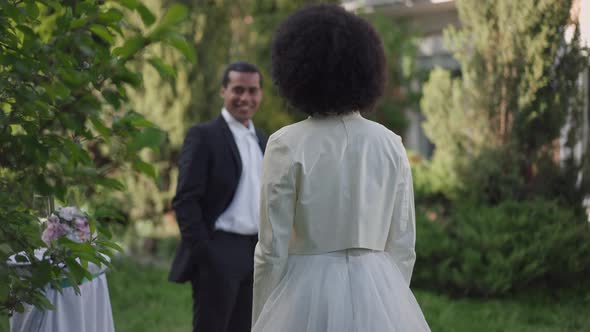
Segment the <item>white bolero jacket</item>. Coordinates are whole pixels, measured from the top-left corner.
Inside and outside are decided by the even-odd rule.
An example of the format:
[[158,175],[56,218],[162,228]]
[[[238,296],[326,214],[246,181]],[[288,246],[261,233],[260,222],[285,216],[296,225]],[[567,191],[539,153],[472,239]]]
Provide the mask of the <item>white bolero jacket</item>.
[[269,138],[263,163],[260,215],[259,241],[255,249],[253,323],[255,323],[267,299],[285,273],[288,255],[318,254],[354,248],[362,248],[389,252],[392,261],[399,268],[409,285],[415,259],[415,219],[413,189],[410,165],[400,138],[382,125],[364,118],[356,112],[351,114],[322,117],[311,117],[298,123],[280,129]]

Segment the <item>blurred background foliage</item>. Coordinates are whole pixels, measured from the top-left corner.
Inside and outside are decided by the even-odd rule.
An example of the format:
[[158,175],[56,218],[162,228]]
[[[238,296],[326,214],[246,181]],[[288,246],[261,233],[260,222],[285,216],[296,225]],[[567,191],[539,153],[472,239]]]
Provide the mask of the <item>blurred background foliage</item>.
[[562,0],[539,1],[525,0],[516,2],[509,0],[488,1],[462,0],[456,2],[462,27],[446,29],[446,41],[460,65],[460,76],[440,68],[433,70],[424,86],[421,108],[427,118],[423,125],[426,134],[436,147],[432,160],[413,165],[418,212],[418,257],[415,278],[417,284],[463,295],[492,296],[504,295],[530,288],[556,288],[579,283],[590,271],[590,233],[587,212],[583,204],[590,191],[590,145],[582,132],[588,127],[588,119],[583,116],[588,107],[582,101],[585,92],[580,87],[580,77],[589,67],[589,50],[581,46],[578,23],[571,16],[572,1]]
[[590,167],[587,151],[577,154],[573,151],[580,143],[587,150],[589,144],[582,142],[584,129],[582,92],[578,80],[588,65],[588,52],[581,45],[578,25],[571,18],[572,1],[564,0],[541,1],[529,0],[515,2],[507,0],[485,1],[462,0],[456,2],[462,28],[449,27],[445,33],[448,46],[460,64],[461,77],[452,77],[451,72],[438,68],[433,71],[424,87],[421,108],[427,118],[423,126],[426,134],[436,145],[431,167],[437,182],[435,187],[450,199],[461,200],[468,198],[479,204],[496,204],[506,199],[524,200],[537,198],[556,199],[569,206],[579,206],[590,189]]
[[[135,68],[143,73],[145,80],[141,88],[129,93],[131,106],[168,133],[167,140],[161,144],[158,151],[144,151],[143,156],[158,172],[157,182],[153,182],[144,174],[126,174],[122,176],[128,189],[126,193],[119,194],[115,199],[121,201],[134,225],[126,230],[125,242],[130,250],[138,253],[147,252],[156,253],[162,251],[154,246],[170,247],[163,238],[177,235],[176,225],[170,203],[175,191],[177,172],[176,160],[187,129],[197,123],[218,116],[223,102],[219,94],[223,70],[229,63],[240,60],[256,64],[262,72],[264,93],[261,107],[255,118],[255,124],[269,134],[286,125],[304,119],[303,115],[289,108],[278,95],[271,81],[270,72],[270,48],[275,27],[290,13],[300,7],[317,1],[246,0],[238,2],[232,1],[182,1],[192,14],[179,30],[191,43],[196,55],[195,63],[181,59],[176,51],[156,45],[148,48],[145,52],[162,58],[174,68],[177,76],[161,77],[149,63],[138,61]],[[382,36],[387,50],[389,80],[386,94],[371,117],[402,135],[408,123],[405,113],[417,109],[421,92],[410,87],[418,71],[415,64],[417,34],[411,31],[404,22],[394,22],[384,16],[376,14],[365,14],[366,18],[373,23]],[[157,13],[176,1],[156,0],[145,0],[146,7]],[[324,3],[335,3],[338,1],[320,1]]]

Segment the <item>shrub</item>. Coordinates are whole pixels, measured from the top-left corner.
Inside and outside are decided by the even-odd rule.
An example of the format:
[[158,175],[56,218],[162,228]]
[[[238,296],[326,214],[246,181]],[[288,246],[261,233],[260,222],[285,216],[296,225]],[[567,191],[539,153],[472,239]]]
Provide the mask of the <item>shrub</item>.
[[440,204],[447,205],[450,203],[450,198],[455,196],[448,194],[453,192],[453,190],[448,190],[448,181],[444,180],[444,177],[440,176],[438,170],[432,162],[424,159],[419,155],[412,151],[408,151],[408,156],[411,164],[414,190],[414,196],[416,201],[416,205],[426,204],[427,205],[436,205]]
[[525,202],[505,201],[496,206],[476,206],[470,205],[455,207],[448,216],[440,216],[432,211],[418,211],[417,228],[417,262],[413,280],[416,285],[438,288],[451,293],[488,296],[501,295],[528,288],[544,286],[553,287],[561,287],[574,282],[590,271],[590,229],[585,217],[548,200],[537,200]]

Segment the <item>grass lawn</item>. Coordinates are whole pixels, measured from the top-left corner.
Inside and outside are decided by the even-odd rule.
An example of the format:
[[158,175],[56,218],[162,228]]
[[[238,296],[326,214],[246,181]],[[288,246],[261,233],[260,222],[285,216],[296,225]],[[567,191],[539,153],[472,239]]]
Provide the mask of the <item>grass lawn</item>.
[[[416,290],[414,291],[433,332],[440,332],[504,332],[508,331],[523,332],[563,332],[567,331],[578,332],[590,332],[590,318],[588,312],[590,305],[590,287],[580,286],[575,289],[567,290],[551,295],[540,293],[522,295],[509,299],[498,299],[490,300],[462,298],[456,299],[430,291]],[[109,273],[109,285],[116,331],[120,332],[169,331],[191,331],[191,305],[190,288],[188,284],[179,285],[167,282],[167,268],[142,265],[128,260],[123,260],[116,263],[116,270]],[[0,331],[8,331],[7,318],[0,319]]]

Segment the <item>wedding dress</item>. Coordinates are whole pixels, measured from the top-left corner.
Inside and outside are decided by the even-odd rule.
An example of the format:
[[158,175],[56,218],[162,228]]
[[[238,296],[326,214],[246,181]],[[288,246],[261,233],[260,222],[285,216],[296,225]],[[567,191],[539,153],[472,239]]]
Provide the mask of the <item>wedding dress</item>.
[[253,332],[342,332],[400,331],[405,332],[431,331],[409,287],[414,262],[415,222],[413,190],[410,166],[400,138],[383,126],[365,119],[358,113],[321,117],[314,117],[281,129],[269,139],[264,159],[261,198],[261,219],[258,243],[255,254]]

